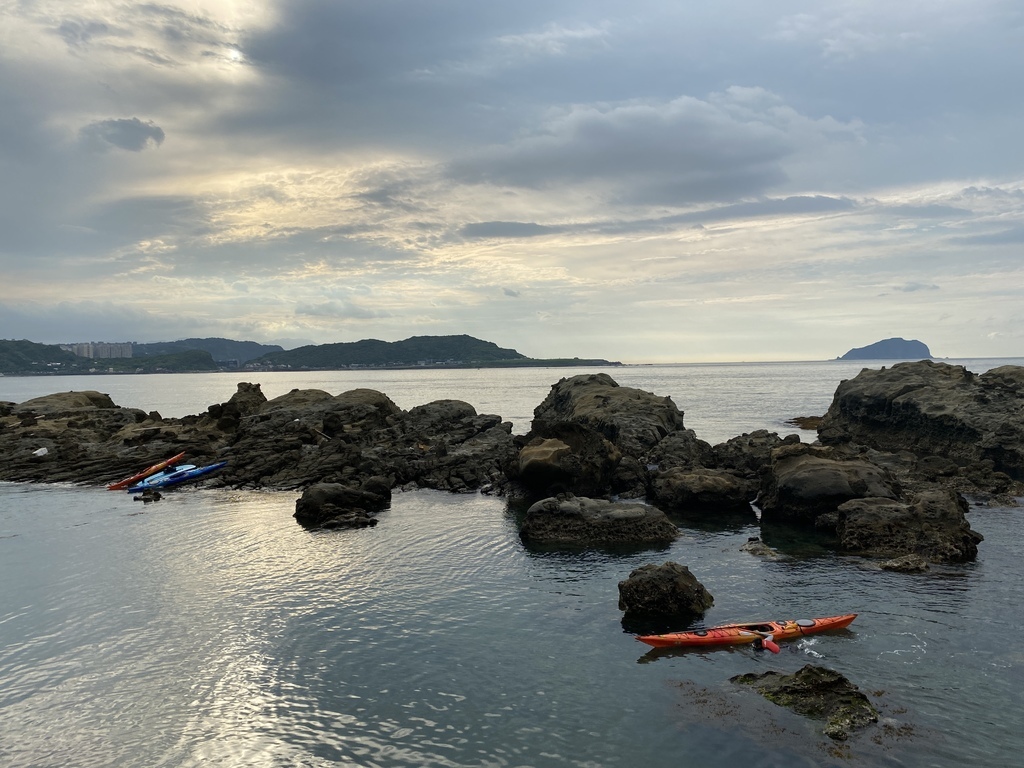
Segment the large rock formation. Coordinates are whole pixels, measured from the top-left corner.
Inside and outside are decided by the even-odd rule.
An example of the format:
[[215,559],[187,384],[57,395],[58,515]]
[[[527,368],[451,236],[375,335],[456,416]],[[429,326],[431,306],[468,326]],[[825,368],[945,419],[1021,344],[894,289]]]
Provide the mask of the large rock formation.
[[766,476],[760,502],[763,521],[793,523],[813,526],[820,516],[836,512],[840,505],[853,499],[878,498],[893,500],[899,498],[901,489],[896,479],[882,467],[862,459],[842,457],[829,450],[802,444],[779,447],[772,454],[770,471]]
[[1024,367],[1003,365],[978,376],[961,366],[929,361],[920,361],[874,370],[865,369],[853,379],[841,383],[819,428],[819,440],[828,446],[855,443],[890,452],[908,450],[920,457],[939,456],[963,468],[979,462],[990,462],[993,469],[1017,481],[1024,481]]
[[837,532],[842,548],[847,552],[891,558],[915,555],[929,562],[942,563],[961,562],[975,559],[982,536],[970,528],[965,516],[968,506],[962,497],[950,490],[939,489],[920,493],[907,502],[878,498],[850,500],[838,508]]
[[670,433],[684,429],[683,414],[668,397],[660,397],[644,391],[620,386],[606,373],[580,375],[560,380],[541,404],[535,409],[532,432],[539,436],[546,436],[555,425],[566,422],[582,425],[602,435],[612,443],[626,456],[641,457]]
[[245,488],[299,489],[323,482],[359,488],[370,478],[386,478],[390,486],[414,485],[460,492],[503,487],[517,451],[511,433],[511,424],[494,415],[478,415],[471,405],[458,401],[436,401],[404,412],[382,393],[364,388],[335,396],[320,390],[296,390],[267,402],[258,384],[242,383],[228,402],[210,406],[204,414],[164,420],[159,414],[115,406],[108,396],[95,392],[64,393],[0,407],[0,448],[6,459],[0,466],[0,479],[43,482],[107,483],[185,450],[189,463],[200,464],[227,458],[229,465],[206,483],[211,485]]

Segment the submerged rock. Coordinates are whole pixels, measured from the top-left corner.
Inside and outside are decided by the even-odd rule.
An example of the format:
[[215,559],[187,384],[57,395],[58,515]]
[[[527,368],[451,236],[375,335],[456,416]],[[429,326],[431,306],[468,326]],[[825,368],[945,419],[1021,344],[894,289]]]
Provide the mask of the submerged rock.
[[294,517],[302,524],[311,527],[360,527],[376,525],[376,520],[369,515],[387,508],[391,500],[390,483],[384,478],[370,478],[359,487],[351,487],[336,483],[318,483],[307,488],[296,502]]
[[880,564],[880,568],[883,570],[904,573],[920,573],[928,571],[930,568],[928,562],[921,556],[916,554],[908,554],[900,557],[885,561]]
[[843,675],[827,668],[813,665],[807,665],[791,676],[772,671],[760,675],[751,673],[732,677],[731,682],[751,686],[772,702],[806,716],[825,721],[824,733],[830,738],[841,741],[848,739],[852,732],[878,722],[878,712],[863,693]]
[[622,543],[665,543],[676,539],[679,534],[678,528],[660,510],[643,504],[615,502],[573,496],[567,494],[542,500],[529,507],[520,530],[523,539],[534,542],[579,545]]

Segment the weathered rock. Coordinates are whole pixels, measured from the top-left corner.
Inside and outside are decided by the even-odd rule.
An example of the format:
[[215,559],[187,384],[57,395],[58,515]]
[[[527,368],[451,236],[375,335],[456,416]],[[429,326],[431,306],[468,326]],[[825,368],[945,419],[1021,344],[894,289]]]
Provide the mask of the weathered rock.
[[643,459],[651,472],[666,471],[677,468],[691,469],[701,467],[717,467],[712,447],[706,442],[698,439],[693,430],[683,429],[669,434],[644,455]]
[[518,481],[534,496],[546,497],[563,493],[570,493],[583,496],[600,496],[613,486],[615,472],[622,459],[622,454],[611,442],[594,430],[579,424],[561,422],[547,425],[545,437],[532,437],[518,455]]
[[751,488],[749,484],[727,472],[701,468],[688,470],[680,467],[656,474],[652,482],[650,501],[668,512],[712,512],[720,514],[739,513],[754,515],[751,506]]
[[849,552],[888,557],[917,554],[929,562],[938,563],[962,562],[975,559],[982,536],[970,528],[965,516],[968,506],[965,500],[954,492],[943,489],[920,492],[909,503],[879,498],[851,500],[841,505],[836,529],[842,549]]
[[756,556],[768,559],[779,559],[779,554],[758,537],[753,537],[740,547],[741,551],[744,551]]
[[677,527],[658,509],[643,504],[614,502],[567,495],[540,500],[528,509],[520,531],[522,538],[530,542],[580,545],[622,543],[662,543],[674,540],[679,534]]
[[773,450],[785,445],[795,445],[800,443],[799,435],[789,435],[783,438],[776,433],[765,430],[758,430],[732,438],[712,447],[710,456],[705,462],[706,466],[729,470],[756,481],[762,472],[770,465]]
[[377,518],[373,517],[366,511],[358,508],[354,509],[341,509],[326,504],[322,511],[327,517],[317,527],[327,530],[370,527],[376,526],[378,522]]
[[474,422],[476,431],[464,440],[454,441],[443,451],[434,452],[429,459],[414,462],[413,467],[416,471],[415,482],[420,486],[457,493],[465,493],[480,490],[491,492],[504,487],[508,467],[515,459],[517,451],[511,431],[511,422],[493,423],[498,417],[489,417],[475,417]]
[[825,721],[824,734],[835,740],[846,740],[855,731],[878,722],[878,713],[864,694],[844,676],[830,669],[813,665],[806,665],[793,675],[786,675],[772,671],[761,674],[748,673],[731,678],[731,682],[751,686],[772,702],[814,719]]
[[632,571],[627,579],[618,583],[619,596],[618,607],[627,614],[648,616],[655,615],[688,618],[699,618],[714,602],[714,598],[690,571],[688,567],[674,562],[667,562],[662,565],[648,564]]
[[899,497],[901,489],[895,478],[883,468],[864,460],[854,458],[838,460],[833,452],[800,443],[773,450],[770,468],[763,485],[760,500],[763,521],[812,525],[819,516],[836,511],[840,505],[849,500],[874,497],[894,500]]
[[226,403],[208,406],[208,414],[217,421],[217,428],[227,432],[236,429],[242,417],[248,416],[258,412],[267,401],[260,384],[244,383],[239,383],[236,392]]
[[931,569],[928,563],[922,556],[915,554],[910,554],[882,562],[879,566],[882,570],[905,573],[920,573]]
[[336,483],[318,483],[307,488],[296,502],[294,517],[302,524],[310,527],[323,526],[329,521],[333,521],[329,527],[357,527],[376,524],[365,520],[371,513],[381,511],[387,508],[391,500],[390,482],[384,478],[369,478],[359,487],[351,487]]
[[574,474],[569,464],[572,454],[570,446],[559,439],[538,437],[529,442],[518,454],[518,473],[519,479],[528,489],[537,491],[552,490],[556,493],[569,491],[574,482]]
[[607,373],[580,375],[560,380],[534,412],[531,435],[545,437],[551,436],[548,431],[552,425],[564,422],[580,424],[598,432],[616,446],[623,454],[637,458],[642,456],[669,434],[684,429],[683,414],[668,397],[660,397],[644,391],[620,386]]
[[920,456],[941,456],[962,466],[981,461],[991,461],[993,469],[1016,481],[1024,481],[1024,367],[1003,365],[979,376],[962,367],[929,361],[898,364],[878,370],[865,369],[853,379],[841,382],[819,429],[819,440],[826,444],[858,443],[887,451],[908,449]]
[[19,415],[36,414],[43,414],[51,417],[79,412],[84,410],[105,409],[117,409],[118,407],[112,400],[109,395],[92,390],[51,394],[28,400],[14,406],[12,412]]

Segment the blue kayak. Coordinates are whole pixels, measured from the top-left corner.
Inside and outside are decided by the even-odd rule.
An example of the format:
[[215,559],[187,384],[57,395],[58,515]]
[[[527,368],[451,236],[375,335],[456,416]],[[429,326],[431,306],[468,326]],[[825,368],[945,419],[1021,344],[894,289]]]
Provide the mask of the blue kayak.
[[201,467],[197,467],[193,465],[185,465],[177,467],[172,471],[159,473],[148,478],[144,481],[127,489],[128,493],[138,493],[150,489],[170,487],[202,477],[222,468],[227,465],[228,461],[222,461]]
[[191,464],[180,464],[173,467],[167,468],[135,483],[126,488],[129,493],[138,492],[146,489],[159,487],[170,475],[197,468],[197,465]]

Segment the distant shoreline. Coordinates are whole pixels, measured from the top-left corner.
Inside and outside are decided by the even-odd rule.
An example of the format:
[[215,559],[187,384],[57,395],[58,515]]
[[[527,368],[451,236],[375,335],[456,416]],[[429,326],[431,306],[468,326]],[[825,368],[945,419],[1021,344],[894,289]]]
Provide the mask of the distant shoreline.
[[[883,366],[917,360],[908,358],[887,358],[856,360],[845,360],[841,358],[790,360],[768,360],[681,362],[640,362],[634,363],[593,359],[537,359],[459,363],[381,365],[377,366],[266,368],[227,368],[192,370],[134,371],[116,370],[68,371],[48,370],[44,371],[0,372],[0,378],[56,378],[68,376],[141,376],[155,374],[206,374],[229,373],[241,374],[314,372],[319,371],[358,372],[413,370],[454,370],[532,368],[655,367],[686,366],[772,365],[785,364],[827,364],[831,363],[876,365]],[[1024,360],[1022,356],[973,357],[937,357],[925,358],[938,362],[977,360],[1014,360]]]
[[161,370],[139,371],[106,369],[66,371],[55,370],[0,373],[0,377],[47,377],[116,375],[121,376],[141,376],[159,374],[258,373],[291,373],[309,371],[351,371],[355,372],[409,370],[479,369],[595,367],[619,367],[625,365],[621,362],[596,359],[531,359],[458,363],[371,365],[357,365],[338,367],[287,366],[247,367],[187,370]]

